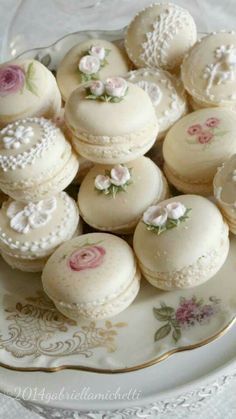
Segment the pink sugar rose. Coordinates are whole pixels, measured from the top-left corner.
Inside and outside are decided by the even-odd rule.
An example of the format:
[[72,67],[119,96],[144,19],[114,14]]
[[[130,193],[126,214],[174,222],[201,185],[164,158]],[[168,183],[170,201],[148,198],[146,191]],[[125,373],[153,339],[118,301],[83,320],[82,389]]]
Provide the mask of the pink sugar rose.
[[202,131],[202,126],[199,124],[195,124],[191,126],[190,126],[187,131],[189,133],[187,134],[193,135],[200,134]]
[[94,245],[95,246],[87,246],[76,251],[72,254],[69,260],[69,265],[72,270],[76,271],[80,271],[88,269],[92,269],[100,266],[103,262],[106,251],[103,247]]
[[221,121],[217,118],[211,117],[212,118],[208,118],[206,121],[205,125],[208,127],[213,128],[218,127],[218,126],[220,122]]
[[12,93],[16,93],[20,90],[21,90],[24,85],[25,79],[25,74],[24,70],[20,67],[16,65],[10,65],[0,68],[0,96],[5,96]]
[[206,144],[210,142],[212,140],[213,136],[213,134],[211,132],[207,131],[202,131],[198,137],[198,142],[202,144]]

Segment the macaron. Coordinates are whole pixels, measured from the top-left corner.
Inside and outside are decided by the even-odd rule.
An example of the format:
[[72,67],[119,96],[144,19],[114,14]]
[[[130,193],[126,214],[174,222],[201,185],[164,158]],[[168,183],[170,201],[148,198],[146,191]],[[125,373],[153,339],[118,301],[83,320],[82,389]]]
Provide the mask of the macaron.
[[69,50],[58,66],[57,75],[57,80],[64,102],[68,99],[73,90],[74,90],[81,84],[93,79],[104,79],[113,76],[121,76],[128,72],[130,67],[129,60],[125,52],[111,42],[100,39],[90,39],[76,45]]
[[44,290],[54,303],[58,310],[68,317],[77,320],[83,319],[96,320],[112,317],[124,310],[132,303],[139,291],[140,285],[140,274],[133,251],[129,245],[122,239],[113,235],[104,233],[90,233],[78,237],[67,242],[60,246],[56,251],[49,259],[44,268],[42,275],[42,281]]
[[164,171],[169,181],[180,191],[186,193],[193,193],[205,196],[213,194],[213,179],[218,167],[226,160],[236,152],[236,119],[235,112],[227,108],[215,108],[217,107],[198,110],[187,115],[181,119],[170,129],[165,138],[163,148],[164,162]]
[[164,4],[158,3],[154,3],[139,12],[133,19],[129,25],[125,37],[125,45],[127,53],[130,59],[137,68],[149,66],[147,67],[161,68],[167,70],[176,70],[180,65],[184,56],[197,40],[197,31],[195,23],[192,17],[188,11],[172,3]]
[[155,109],[159,125],[159,129],[158,138],[163,138],[169,128],[180,118],[187,112],[188,107],[184,88],[182,82],[178,78],[163,70],[150,68],[144,68],[129,72],[125,78],[130,82],[134,83],[148,93]]
[[91,169],[82,182],[78,196],[78,202],[80,214],[87,224],[98,230],[102,230],[120,234],[129,234],[133,232],[144,211],[151,205],[167,198],[168,194],[168,188],[167,183],[160,169],[147,157],[140,157],[140,158],[124,165],[106,166],[108,165],[96,165]]
[[218,205],[221,211],[229,226],[230,231],[234,234],[236,234],[236,154],[229,159],[219,168],[214,178],[213,186],[214,184],[214,195],[216,199]]
[[14,199],[25,202],[36,201],[47,198],[58,193],[67,187],[76,175],[79,166],[77,157],[73,152],[70,143],[66,141],[65,137],[59,128],[50,121],[43,118],[38,118],[34,117],[20,120],[8,125],[0,131],[0,189]]
[[230,32],[222,31],[217,33],[212,33],[200,39],[186,55],[183,62],[181,72],[182,78],[185,88],[192,97],[194,102],[200,107],[223,106],[235,107],[236,105],[236,52],[236,32]]
[[45,66],[38,61],[30,59],[18,59],[4,63],[0,65],[0,128],[10,123],[23,118],[30,117],[38,117],[53,118],[59,113],[61,105],[61,95],[54,76]]
[[158,134],[158,123],[154,107],[148,94],[141,88],[119,77],[109,78],[104,82],[98,81],[93,82],[86,87],[80,87],[72,93],[66,104],[65,111],[65,121],[68,127],[72,132],[72,143],[76,152],[94,163],[105,164],[121,164],[135,159],[143,155],[151,148],[155,141]]
[[180,195],[162,202],[156,206],[151,206],[144,214],[135,231],[134,238],[134,250],[138,259],[140,268],[144,276],[153,286],[165,290],[172,290],[189,288],[197,286],[205,282],[211,278],[217,273],[224,263],[228,254],[229,248],[228,227],[218,209],[212,202],[205,198],[195,195]]
[[60,244],[76,235],[81,234],[81,222],[79,222],[79,214],[76,202],[64,192],[60,192],[58,195],[35,203],[24,203],[10,199],[4,202],[0,211],[0,248],[1,254],[4,259],[12,268],[16,268],[25,271],[34,272],[41,271],[48,258]]

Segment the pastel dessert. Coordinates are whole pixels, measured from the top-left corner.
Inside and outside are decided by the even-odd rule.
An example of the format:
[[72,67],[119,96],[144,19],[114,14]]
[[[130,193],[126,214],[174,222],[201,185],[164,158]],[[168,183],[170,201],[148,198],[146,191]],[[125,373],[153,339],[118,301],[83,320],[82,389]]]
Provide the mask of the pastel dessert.
[[61,105],[61,95],[54,76],[45,66],[38,61],[30,59],[16,59],[16,60],[4,63],[0,65],[0,128],[10,123],[23,118],[30,117],[38,117],[53,118],[59,113]]
[[164,141],[163,152],[165,162],[164,167],[164,171],[169,181],[180,191],[186,193],[193,193],[206,196],[213,194],[213,179],[218,167],[231,156],[236,153],[236,123],[235,112],[227,108],[208,108],[199,110],[189,114],[178,121],[169,131]]
[[65,189],[71,182],[77,173],[79,165],[77,157],[73,152],[70,143],[66,141],[64,136],[60,129],[50,121],[43,118],[26,118],[8,125],[0,131],[0,187],[2,191],[14,199],[25,202],[36,201],[50,197]]
[[48,258],[60,244],[69,239],[82,233],[81,228],[81,222],[79,222],[79,213],[75,201],[64,192],[62,192],[55,196],[35,203],[24,203],[10,199],[4,202],[0,211],[0,248],[1,254],[4,259],[12,268],[16,268],[24,271],[33,272],[41,271]]
[[158,123],[153,105],[147,93],[139,87],[119,77],[109,78],[104,82],[98,81],[91,82],[87,87],[80,87],[73,92],[66,104],[65,111],[65,119],[67,126],[72,131],[72,143],[75,151],[79,154],[95,163],[108,164],[124,163],[135,159],[143,155],[151,148],[155,141],[158,134]]
[[162,202],[156,206],[151,206],[144,214],[135,231],[134,238],[134,250],[138,259],[140,268],[144,276],[153,286],[165,290],[172,290],[189,288],[197,286],[207,281],[215,275],[225,262],[229,249],[228,227],[218,209],[212,202],[205,198],[195,195],[181,195]]
[[83,180],[88,173],[90,169],[94,166],[94,163],[83,157],[79,155],[77,155],[79,163],[79,169],[73,181],[74,184],[76,184],[80,185]]
[[236,32],[227,32],[221,31],[221,32],[209,34],[198,41],[185,57],[182,66],[181,75],[185,88],[192,97],[193,103],[197,107],[227,106],[235,108],[236,104]]
[[129,234],[133,232],[138,222],[146,208],[151,205],[167,198],[168,194],[168,188],[167,183],[160,169],[147,157],[140,157],[140,158],[124,165],[106,166],[108,165],[95,165],[86,176],[81,184],[78,196],[78,203],[81,216],[89,225],[98,230],[102,230],[120,234]]
[[125,37],[125,45],[127,53],[130,59],[138,68],[143,67],[147,67],[161,68],[167,70],[176,70],[180,65],[184,56],[187,52],[195,43],[197,39],[197,31],[195,23],[192,17],[188,11],[172,3],[164,4],[158,3],[154,3],[139,12],[134,18],[129,25]]
[[133,83],[140,87],[147,92],[154,106],[159,125],[159,129],[158,138],[163,138],[169,128],[180,118],[186,113],[188,107],[184,88],[182,83],[178,78],[163,70],[150,68],[144,68],[129,72],[126,78],[128,81]]
[[44,268],[42,276],[42,281],[44,290],[54,303],[58,310],[68,317],[77,320],[83,319],[96,320],[112,317],[124,310],[132,303],[139,291],[140,285],[140,274],[133,251],[129,245],[122,239],[113,235],[104,233],[91,233],[77,237],[67,242],[58,248],[54,254],[50,257]]
[[57,80],[64,102],[68,99],[70,95],[79,85],[91,80],[98,79],[102,80],[112,76],[122,76],[129,71],[129,61],[126,53],[117,46],[109,41],[98,39],[90,39],[76,45],[69,50],[59,65],[57,72]]
[[213,186],[214,184],[214,195],[216,199],[218,205],[221,211],[229,226],[230,231],[234,234],[236,234],[236,153],[219,168],[214,178]]

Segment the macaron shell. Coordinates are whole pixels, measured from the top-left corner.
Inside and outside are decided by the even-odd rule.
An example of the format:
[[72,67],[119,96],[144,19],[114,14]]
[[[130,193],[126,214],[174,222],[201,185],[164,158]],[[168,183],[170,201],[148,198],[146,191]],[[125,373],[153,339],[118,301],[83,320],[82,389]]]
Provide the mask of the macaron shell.
[[104,303],[114,299],[124,291],[133,280],[136,272],[136,261],[132,250],[128,244],[123,240],[115,236],[104,233],[91,233],[77,237],[67,242],[61,246],[57,250],[49,259],[44,269],[42,276],[43,286],[45,291],[51,299],[65,303],[74,304],[81,304],[94,303],[95,305]]
[[[25,72],[25,82],[23,88],[13,93],[7,94],[3,96],[0,96],[0,126],[3,126],[18,119],[35,116],[44,116],[53,117],[59,112],[61,104],[61,96],[55,79],[52,73],[42,64],[39,61],[26,59],[17,59],[1,65],[0,70],[8,65],[18,66]],[[31,69],[30,81],[28,75],[29,69]]]
[[60,63],[57,72],[57,81],[64,100],[66,101],[70,95],[82,82],[78,67],[79,62],[83,55],[93,46],[102,47],[110,51],[106,58],[107,64],[99,70],[98,79],[104,79],[113,76],[121,76],[129,71],[129,60],[125,53],[115,45],[109,41],[98,39],[90,39],[75,46],[68,52]]
[[78,197],[78,202],[81,214],[87,223],[95,227],[110,231],[130,226],[134,227],[147,207],[160,199],[167,191],[164,191],[162,176],[163,176],[160,170],[151,160],[145,156],[124,165],[131,170],[131,182],[127,187],[126,191],[121,191],[116,194],[115,198],[110,195],[106,195],[100,191],[96,190],[94,182],[97,175],[104,174],[112,169],[112,166],[104,166],[96,165],[91,169],[81,185]]
[[[189,114],[177,122],[169,131],[164,141],[163,152],[165,162],[170,169],[178,175],[186,182],[197,183],[195,182],[206,183],[212,181],[218,167],[226,160],[236,152],[236,113],[226,108],[207,108]],[[194,134],[192,130],[196,125],[199,131]],[[214,126],[206,126],[211,119]]]
[[145,267],[153,272],[172,272],[179,271],[184,268],[197,262],[198,259],[214,250],[221,241],[222,237],[222,231],[226,227],[220,212],[215,205],[205,198],[193,195],[181,195],[162,202],[158,205],[162,207],[171,202],[181,202],[187,208],[191,209],[187,220],[183,222],[177,227],[166,231],[159,235],[159,236],[152,231],[148,231],[146,226],[141,220],[136,229],[134,236],[134,249],[138,258]]
[[[234,93],[236,86],[236,82],[234,77],[229,80],[222,82],[218,82],[218,76],[230,70],[226,67],[221,59],[216,57],[216,50],[219,48],[232,45],[232,46],[236,47],[236,33],[232,31],[232,32],[221,31],[223,32],[213,33],[206,36],[196,43],[187,55],[186,55],[182,65],[182,69],[181,73],[183,82],[186,89],[196,100],[208,102],[216,105],[220,105],[224,103],[236,103],[236,97]],[[204,76],[208,68],[216,65],[215,74],[210,87],[209,82],[210,78]]]

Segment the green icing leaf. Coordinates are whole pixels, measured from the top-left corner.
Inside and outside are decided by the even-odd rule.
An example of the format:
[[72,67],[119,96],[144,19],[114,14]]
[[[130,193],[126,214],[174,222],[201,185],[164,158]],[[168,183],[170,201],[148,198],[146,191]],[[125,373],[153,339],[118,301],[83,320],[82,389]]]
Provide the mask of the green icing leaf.
[[34,79],[35,73],[34,62],[30,63],[27,69],[26,74],[25,80],[26,88],[33,94],[37,96],[38,96],[37,87],[33,79]]

